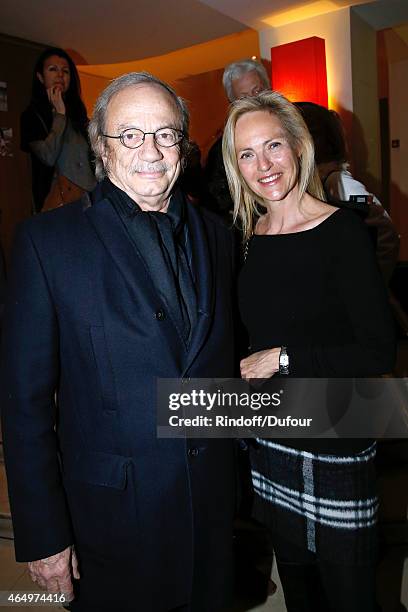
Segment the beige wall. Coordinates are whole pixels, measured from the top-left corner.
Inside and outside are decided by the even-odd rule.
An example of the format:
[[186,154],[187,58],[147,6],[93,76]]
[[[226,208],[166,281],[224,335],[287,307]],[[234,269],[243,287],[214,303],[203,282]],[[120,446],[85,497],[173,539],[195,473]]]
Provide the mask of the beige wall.
[[343,110],[352,111],[353,105],[351,85],[352,71],[351,61],[350,18],[349,9],[342,9],[337,11],[279,27],[265,29],[260,32],[260,50],[262,58],[270,60],[271,54],[270,49],[275,46],[318,35],[326,41],[326,57],[329,99],[329,106],[341,112]]

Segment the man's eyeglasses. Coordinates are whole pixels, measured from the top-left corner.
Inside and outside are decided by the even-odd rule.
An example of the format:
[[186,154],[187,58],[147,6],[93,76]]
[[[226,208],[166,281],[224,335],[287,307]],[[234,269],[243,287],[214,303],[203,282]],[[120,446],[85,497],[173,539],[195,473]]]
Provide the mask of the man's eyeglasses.
[[153,132],[144,132],[141,130],[134,128],[129,128],[124,130],[117,136],[103,134],[103,136],[109,138],[120,139],[120,142],[126,147],[132,149],[140,147],[145,142],[145,136],[151,134],[153,137],[156,144],[161,147],[172,147],[179,143],[185,136],[183,132],[173,128],[165,127]]
[[255,97],[257,96],[264,91],[264,88],[263,87],[259,87],[259,88],[254,89],[249,92],[242,93],[239,97],[238,99],[244,99],[250,97]]

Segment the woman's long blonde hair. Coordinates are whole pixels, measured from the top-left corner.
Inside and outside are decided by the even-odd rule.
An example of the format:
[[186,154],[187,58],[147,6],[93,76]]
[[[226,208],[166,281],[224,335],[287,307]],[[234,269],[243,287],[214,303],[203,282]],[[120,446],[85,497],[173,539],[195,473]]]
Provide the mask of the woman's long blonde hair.
[[295,106],[280,93],[273,91],[265,91],[255,97],[239,99],[231,104],[224,132],[222,146],[224,163],[229,187],[234,204],[234,211],[233,215],[234,223],[239,224],[242,231],[244,242],[248,240],[252,235],[257,218],[262,214],[259,207],[263,202],[259,195],[253,192],[242,176],[239,169],[235,147],[235,130],[238,119],[248,113],[258,111],[266,111],[277,117],[299,162],[299,171],[298,180],[300,201],[305,192],[325,202],[324,191],[314,162],[314,148],[312,139],[300,112]]

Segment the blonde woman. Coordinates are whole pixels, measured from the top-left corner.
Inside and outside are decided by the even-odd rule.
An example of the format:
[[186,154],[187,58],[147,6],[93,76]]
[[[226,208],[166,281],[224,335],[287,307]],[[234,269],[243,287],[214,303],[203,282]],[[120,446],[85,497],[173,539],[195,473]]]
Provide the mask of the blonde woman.
[[[378,271],[372,246],[364,225],[354,213],[326,203],[315,165],[312,139],[298,110],[278,92],[265,92],[253,98],[238,100],[231,106],[223,140],[223,156],[234,205],[234,219],[241,226],[247,247],[247,258],[239,278],[239,298],[241,315],[250,337],[250,355],[241,361],[241,374],[244,379],[267,378],[278,375],[304,377],[344,377],[379,375],[392,369],[394,360],[394,336],[384,286]],[[371,439],[320,439],[259,439],[251,454],[252,479],[255,493],[254,515],[271,530],[288,612],[370,612],[375,610],[375,572],[377,503],[374,468],[375,444]],[[309,415],[312,407],[304,406]]]

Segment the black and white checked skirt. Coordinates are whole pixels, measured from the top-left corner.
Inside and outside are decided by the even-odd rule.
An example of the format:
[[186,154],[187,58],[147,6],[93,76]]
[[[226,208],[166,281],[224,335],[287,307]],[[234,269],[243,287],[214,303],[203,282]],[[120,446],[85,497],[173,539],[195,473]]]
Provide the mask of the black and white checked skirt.
[[271,440],[258,439],[256,447],[250,449],[252,479],[255,493],[254,508],[254,517],[274,532],[297,545],[317,554],[318,558],[342,564],[367,564],[375,562],[377,551],[376,523],[378,507],[374,463],[376,448],[374,444],[361,453],[345,456],[312,453],[292,448]]

